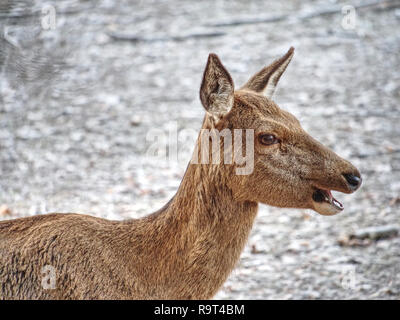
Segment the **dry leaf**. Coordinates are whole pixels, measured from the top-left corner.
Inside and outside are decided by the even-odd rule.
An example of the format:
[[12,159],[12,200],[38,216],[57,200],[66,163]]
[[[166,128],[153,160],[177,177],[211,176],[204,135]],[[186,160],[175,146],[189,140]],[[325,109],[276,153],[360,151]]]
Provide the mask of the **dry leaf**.
[[12,213],[11,209],[6,205],[4,204],[0,206],[0,217],[3,216],[11,215]]

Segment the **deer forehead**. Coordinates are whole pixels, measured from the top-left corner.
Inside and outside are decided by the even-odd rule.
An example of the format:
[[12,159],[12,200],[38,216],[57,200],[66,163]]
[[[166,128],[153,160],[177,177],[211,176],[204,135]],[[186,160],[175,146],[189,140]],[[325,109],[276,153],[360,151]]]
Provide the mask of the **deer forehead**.
[[274,129],[279,131],[302,132],[302,129],[300,123],[296,117],[290,113],[282,109],[270,99],[260,94],[244,91],[246,90],[235,91],[234,108],[233,106],[232,115],[231,119],[237,123],[243,125],[243,128],[251,128],[262,131],[268,129],[272,130]]

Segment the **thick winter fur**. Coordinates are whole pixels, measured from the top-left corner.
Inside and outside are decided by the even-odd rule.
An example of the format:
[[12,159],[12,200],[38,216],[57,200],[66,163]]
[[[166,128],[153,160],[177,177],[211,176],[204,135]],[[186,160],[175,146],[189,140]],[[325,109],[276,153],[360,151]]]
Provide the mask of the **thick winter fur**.
[[[347,193],[351,192],[342,174],[353,173],[359,176],[357,169],[310,137],[302,128],[294,116],[282,110],[264,94],[268,87],[273,88],[293,55],[293,48],[284,57],[258,73],[240,90],[234,91],[232,79],[216,55],[211,54],[204,73],[200,96],[207,113],[202,128],[254,129],[254,172],[249,175],[235,175],[235,164],[189,164],[181,184],[175,196],[160,210],[144,218],[124,221],[112,221],[79,214],[49,214],[0,222],[0,298],[5,299],[205,299],[212,298],[233,269],[248,238],[260,202],[275,206],[315,209],[311,197],[316,187],[340,191]],[[41,272],[44,266],[52,266],[55,271],[56,280],[54,289],[43,288],[42,283],[45,274]],[[270,146],[261,145],[258,135],[272,132],[281,142]],[[202,151],[199,141],[195,153]]]

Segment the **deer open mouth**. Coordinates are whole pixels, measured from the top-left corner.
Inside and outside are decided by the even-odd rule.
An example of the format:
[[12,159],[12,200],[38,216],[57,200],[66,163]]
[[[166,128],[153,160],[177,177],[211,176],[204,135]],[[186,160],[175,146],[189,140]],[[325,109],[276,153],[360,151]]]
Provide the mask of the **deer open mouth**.
[[316,189],[313,194],[312,198],[314,202],[314,207],[317,212],[324,215],[333,215],[338,213],[344,209],[344,206],[338,200],[333,197],[331,192],[330,190],[320,189]]

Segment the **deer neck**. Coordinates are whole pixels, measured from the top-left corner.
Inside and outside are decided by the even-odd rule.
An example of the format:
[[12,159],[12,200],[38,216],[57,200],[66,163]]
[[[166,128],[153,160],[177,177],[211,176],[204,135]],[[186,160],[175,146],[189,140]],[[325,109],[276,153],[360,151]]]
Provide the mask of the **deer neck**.
[[[167,250],[171,258],[166,264],[164,270],[175,286],[182,284],[192,283],[192,286],[181,286],[182,298],[211,298],[226,279],[238,260],[250,233],[258,207],[257,203],[235,200],[227,183],[228,177],[224,175],[222,167],[215,165],[205,165],[189,164],[184,177],[176,194],[166,207],[152,217],[153,229],[159,230],[155,237],[162,237],[158,243],[163,243],[164,248],[159,250]],[[173,280],[174,276],[178,275],[179,279]],[[170,268],[170,272],[166,271]]]

